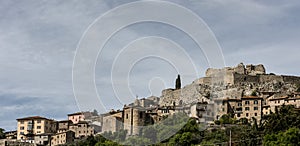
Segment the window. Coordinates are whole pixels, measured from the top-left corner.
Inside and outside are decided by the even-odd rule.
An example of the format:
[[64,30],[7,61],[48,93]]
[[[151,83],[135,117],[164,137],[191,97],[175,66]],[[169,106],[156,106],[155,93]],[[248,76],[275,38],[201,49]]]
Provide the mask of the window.
[[20,130],[24,130],[24,126],[22,126],[21,125]]
[[37,126],[37,129],[41,129],[41,126]]
[[240,117],[240,113],[239,114],[238,112],[237,117]]
[[239,101],[238,106],[242,106],[242,103],[240,102]]
[[248,111],[251,109],[249,107],[245,107],[245,110]]
[[37,131],[37,133],[41,133],[41,131]]
[[41,120],[37,120],[37,123],[41,123]]
[[225,110],[223,107],[222,109],[223,113]]
[[248,115],[250,114],[246,113],[246,117],[250,116]]
[[24,132],[20,132],[20,135],[24,135]]
[[255,116],[257,116],[257,113],[255,113]]
[[245,104],[248,105],[251,103],[249,101],[245,101]]
[[141,111],[139,114],[140,119],[141,118],[143,118],[143,113]]
[[126,114],[126,119],[128,119],[128,114]]
[[258,107],[254,107],[254,110],[258,110]]
[[255,99],[254,104],[258,104],[258,100],[256,100]]
[[24,121],[21,121],[20,124],[24,124]]

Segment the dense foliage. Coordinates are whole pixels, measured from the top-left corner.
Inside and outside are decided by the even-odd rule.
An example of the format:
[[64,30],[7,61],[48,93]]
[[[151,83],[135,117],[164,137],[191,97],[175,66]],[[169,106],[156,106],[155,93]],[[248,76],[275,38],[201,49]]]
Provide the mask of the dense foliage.
[[0,139],[4,139],[5,137],[5,133],[4,135],[5,130],[2,128],[0,128]]

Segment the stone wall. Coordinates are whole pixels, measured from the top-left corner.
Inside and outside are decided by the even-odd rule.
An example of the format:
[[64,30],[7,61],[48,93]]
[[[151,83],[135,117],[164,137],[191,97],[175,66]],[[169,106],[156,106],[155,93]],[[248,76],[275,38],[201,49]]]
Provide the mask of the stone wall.
[[194,83],[187,85],[181,89],[173,90],[175,89],[167,89],[162,91],[162,94],[160,98],[159,105],[162,106],[173,106],[174,104],[177,105],[188,104],[198,102],[198,101],[203,102],[207,100],[208,100],[209,92],[206,86],[206,85],[197,84],[195,81]]
[[122,118],[122,113],[121,112],[114,114],[110,115],[110,114],[103,117],[103,122],[102,126],[103,125],[101,133],[102,132],[107,132],[111,131],[112,132],[116,132],[120,130],[121,129],[123,129]]
[[283,80],[285,83],[289,83],[300,84],[300,77],[294,76],[282,76]]
[[259,76],[244,75],[240,74],[234,74],[234,84],[244,83],[246,82],[259,83]]
[[246,74],[253,75],[255,75],[266,74],[266,72],[265,68],[262,64],[256,65],[249,64],[251,65],[246,65]]
[[124,130],[128,130],[127,135],[138,135],[140,134],[140,130],[146,123],[147,118],[148,118],[146,114],[145,110],[142,109],[138,107],[126,107],[128,108],[124,109],[124,119],[123,117],[124,125]]
[[259,82],[261,83],[270,82],[275,82],[273,81],[279,82],[283,82],[283,80],[282,76],[274,75],[260,75],[259,78],[260,78]]

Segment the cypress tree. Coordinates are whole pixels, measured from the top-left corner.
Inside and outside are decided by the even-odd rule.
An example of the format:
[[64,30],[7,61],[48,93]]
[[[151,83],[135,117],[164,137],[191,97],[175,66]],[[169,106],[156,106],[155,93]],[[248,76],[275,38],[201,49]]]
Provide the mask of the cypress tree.
[[181,87],[181,81],[179,73],[178,76],[176,80],[175,90],[176,89],[180,89]]

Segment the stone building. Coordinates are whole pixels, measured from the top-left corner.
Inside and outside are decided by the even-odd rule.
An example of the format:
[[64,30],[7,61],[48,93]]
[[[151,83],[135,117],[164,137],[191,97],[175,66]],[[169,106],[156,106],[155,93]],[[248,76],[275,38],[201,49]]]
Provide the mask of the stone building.
[[268,99],[268,104],[263,107],[263,114],[265,114],[266,115],[272,113],[270,112],[275,112],[276,107],[279,111],[280,106],[285,105],[292,105],[296,107],[294,108],[300,108],[300,96],[296,93],[297,94],[293,93],[295,94],[289,96],[275,97],[270,97],[270,99]]
[[6,132],[5,133],[5,138],[8,139],[16,139],[17,137],[17,131],[8,131]]
[[68,131],[70,127],[70,125],[74,125],[73,124],[71,120],[61,120],[63,121],[58,121],[57,124],[58,128],[57,126],[57,133],[60,133]]
[[106,132],[112,131],[111,132],[113,133],[118,131],[122,129],[123,129],[123,111],[113,111],[106,114],[101,115],[103,116],[103,124],[101,125],[105,125],[102,128],[102,129],[101,133]]
[[190,112],[189,117],[198,119],[202,122],[200,119],[206,118],[205,117],[207,109],[207,104],[209,103],[205,102],[198,102],[196,103],[192,103],[190,106]]
[[251,119],[254,117],[259,121],[263,115],[268,114],[278,106],[290,104],[300,108],[300,93],[295,93],[298,89],[297,85],[300,84],[300,77],[283,75],[267,74],[264,66],[260,64],[258,65],[245,65],[241,63],[234,67],[227,67],[220,69],[207,69],[205,77],[196,80],[182,88],[172,89],[171,88],[163,90],[160,97],[153,97],[137,99],[132,103],[128,105],[125,105],[122,111],[112,113],[104,114],[102,124],[102,132],[109,131],[115,132],[122,128],[128,131],[127,135],[139,135],[142,127],[148,124],[158,123],[167,116],[180,112],[187,114],[190,117],[196,118],[199,122],[214,123],[214,120],[218,119],[225,114],[229,114],[238,119],[244,118]]
[[146,126],[144,125],[149,124],[151,123],[151,119],[150,115],[146,114],[146,109],[140,106],[127,106],[123,108],[124,114],[123,120],[124,130],[127,130],[127,135],[131,136],[135,135],[139,135],[141,131],[141,126]]
[[222,104],[219,104],[218,114],[216,118],[217,119],[219,119],[222,115],[227,114],[228,114],[232,115],[238,119],[245,118],[250,119],[253,117],[259,120],[261,119],[263,106],[262,104],[263,98],[255,96],[244,96],[244,97],[236,99],[235,98],[231,98],[219,99]]
[[94,128],[89,125],[88,122],[84,121],[81,121],[75,124],[72,124],[69,126],[69,130],[73,131],[75,134],[75,138],[80,138],[92,135],[94,135]]
[[17,139],[19,140],[31,142],[34,142],[34,135],[38,134],[49,133],[55,133],[56,131],[57,126],[56,121],[42,117],[38,116],[33,116],[35,117],[29,117],[21,118],[17,119]]
[[34,141],[37,146],[44,146],[50,144],[51,139],[51,135],[52,137],[53,133],[44,133],[42,134],[38,134],[34,136]]
[[0,139],[0,146],[37,146],[33,143],[19,141],[15,139]]
[[73,142],[74,140],[75,134],[74,132],[69,130],[69,131],[58,133],[55,134],[51,136],[51,146],[61,145]]
[[89,118],[93,116],[94,115],[90,112],[78,112],[76,113],[68,114],[68,120],[70,120],[75,124],[81,121],[84,121]]

